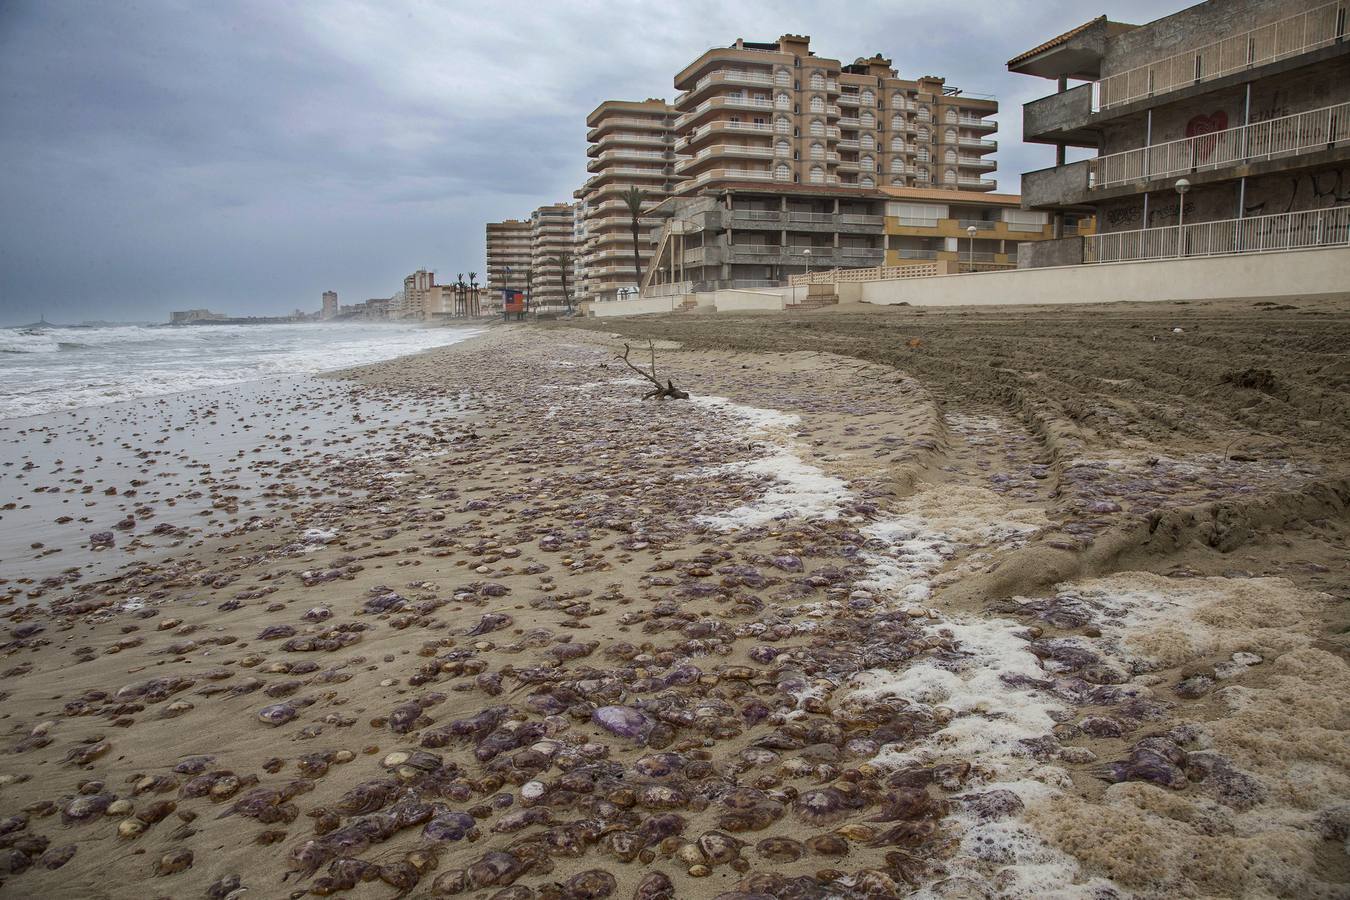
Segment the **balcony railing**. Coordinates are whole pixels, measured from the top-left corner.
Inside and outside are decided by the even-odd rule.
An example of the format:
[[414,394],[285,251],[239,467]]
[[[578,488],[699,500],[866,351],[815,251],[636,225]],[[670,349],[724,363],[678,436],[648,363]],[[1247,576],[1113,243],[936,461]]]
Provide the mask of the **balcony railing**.
[[676,105],[682,104],[693,94],[714,83],[724,83],[774,86],[774,80],[772,75],[761,73],[726,71],[717,71],[704,76],[696,82],[694,88],[677,96]]
[[997,222],[986,220],[958,219],[958,224],[961,229],[965,229],[969,227],[973,226],[978,230],[995,230]]
[[768,170],[720,169],[713,169],[702,173],[696,177],[681,183],[681,189],[688,190],[699,186],[711,180],[747,181],[773,181],[775,176]]
[[958,184],[962,186],[981,188],[991,188],[996,186],[996,181],[993,179],[959,177]]
[[976,147],[996,149],[998,145],[997,140],[986,139],[982,139],[966,136],[958,136],[958,142],[960,146],[971,147]]
[[704,112],[716,109],[748,109],[773,110],[775,106],[772,100],[768,99],[730,96],[714,97],[701,103],[697,106],[681,115],[676,120],[676,128],[681,127],[691,121]]
[[683,141],[686,145],[715,130],[722,131],[729,131],[752,132],[760,134],[773,134],[773,126],[766,123],[751,123],[727,121],[713,121],[696,129]]
[[1338,0],[1201,47],[1103,78],[1095,85],[1095,108],[1102,110],[1207,81],[1304,53],[1332,44],[1345,35],[1347,2]]
[[1164,178],[1187,173],[1217,169],[1277,157],[1324,150],[1339,142],[1350,140],[1350,103],[1343,103],[1265,121],[1096,158],[1089,161],[1089,185],[1093,188],[1103,188],[1135,181]]
[[1197,257],[1343,246],[1350,246],[1350,206],[1242,218],[1084,236],[1084,261],[1093,263]]

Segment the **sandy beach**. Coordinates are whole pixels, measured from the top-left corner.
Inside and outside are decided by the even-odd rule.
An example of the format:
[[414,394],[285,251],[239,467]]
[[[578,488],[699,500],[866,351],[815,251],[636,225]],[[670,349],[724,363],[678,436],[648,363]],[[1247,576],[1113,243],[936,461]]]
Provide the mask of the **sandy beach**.
[[[354,455],[324,452],[361,428],[337,401],[271,405],[266,427],[231,437],[230,454],[285,462],[251,469],[262,483],[292,483],[221,533],[162,543],[118,571],[22,584],[7,576],[0,716],[0,898],[259,897],[710,898],[1350,897],[1350,463],[1350,305],[1188,304],[660,318],[494,328],[464,343],[349,371],[332,385],[389,416]],[[648,385],[616,358],[626,340],[645,364],[652,338],[658,371],[692,398],[642,402]],[[282,457],[304,427],[318,443]]]

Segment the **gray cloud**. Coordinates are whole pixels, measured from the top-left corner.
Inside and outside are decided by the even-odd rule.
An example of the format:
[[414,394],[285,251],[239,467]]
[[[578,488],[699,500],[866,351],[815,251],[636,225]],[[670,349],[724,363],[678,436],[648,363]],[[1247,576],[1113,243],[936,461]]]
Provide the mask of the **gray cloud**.
[[[240,313],[317,307],[319,292],[332,287],[350,301],[391,294],[407,271],[425,265],[446,274],[483,268],[483,223],[568,197],[584,178],[585,115],[603,98],[671,97],[673,74],[709,46],[794,32],[810,34],[817,53],[846,59],[879,51],[893,58],[903,77],[934,73],[967,90],[995,94],[1001,100],[999,189],[1015,192],[1020,172],[1051,164],[1050,149],[1020,144],[1020,103],[1051,91],[1050,83],[1006,74],[1005,59],[1103,11],[1074,2],[872,2],[830,7],[808,2],[564,3],[359,2],[284,4],[255,0],[210,4],[156,0],[133,3],[6,0],[0,14],[0,322],[28,321],[42,311],[54,319],[162,317],[170,308],[205,305]],[[1142,22],[1181,8],[1176,0],[1143,0],[1108,10],[1113,18]]]

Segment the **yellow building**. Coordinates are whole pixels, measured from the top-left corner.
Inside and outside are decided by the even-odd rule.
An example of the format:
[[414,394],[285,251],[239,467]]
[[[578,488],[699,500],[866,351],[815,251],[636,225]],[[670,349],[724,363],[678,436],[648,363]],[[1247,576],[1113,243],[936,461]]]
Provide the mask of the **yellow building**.
[[[1052,226],[1047,212],[1022,209],[1020,196],[982,192],[893,187],[883,187],[880,192],[886,196],[884,225],[886,266],[907,266],[945,260],[974,263],[977,268],[1016,267],[1018,258],[1017,245],[1022,242],[1053,239]],[[1093,230],[1090,216],[1065,221],[1066,234],[1088,234]]]

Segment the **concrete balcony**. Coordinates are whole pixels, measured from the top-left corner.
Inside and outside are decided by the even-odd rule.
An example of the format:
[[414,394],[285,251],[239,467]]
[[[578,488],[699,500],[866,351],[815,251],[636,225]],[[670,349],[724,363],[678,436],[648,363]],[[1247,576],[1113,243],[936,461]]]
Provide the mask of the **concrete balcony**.
[[1035,143],[1062,143],[1080,147],[1097,147],[1099,142],[1096,131],[1091,128],[1093,91],[1092,84],[1085,84],[1028,103],[1023,106],[1023,133],[1025,141]]
[[1091,161],[1085,160],[1061,166],[1028,172],[1023,175],[1021,193],[1023,206],[1030,208],[1049,209],[1086,204],[1089,200],[1090,194],[1089,178]]

